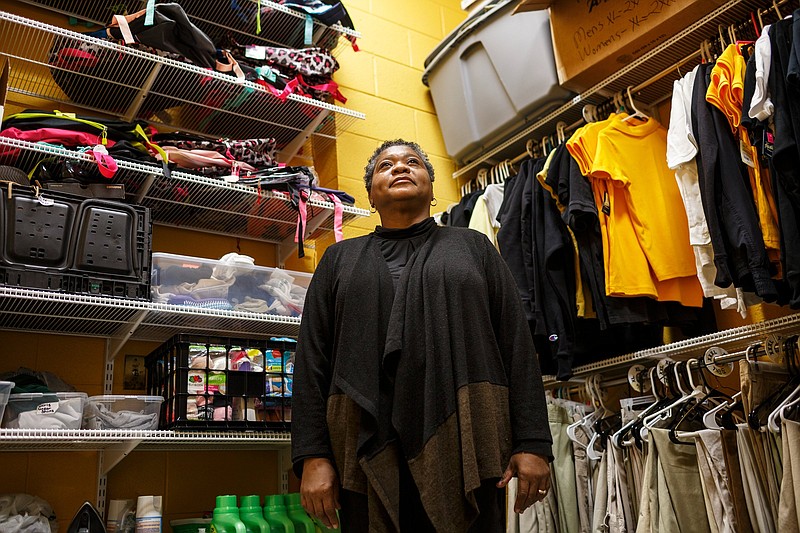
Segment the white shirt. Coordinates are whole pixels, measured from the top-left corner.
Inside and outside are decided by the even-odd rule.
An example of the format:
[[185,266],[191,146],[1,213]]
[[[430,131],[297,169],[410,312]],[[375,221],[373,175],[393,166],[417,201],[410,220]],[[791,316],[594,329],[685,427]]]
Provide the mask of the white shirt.
[[755,88],[748,113],[749,117],[764,121],[768,119],[774,113],[774,106],[768,94],[768,82],[771,63],[771,46],[769,38],[770,25],[766,25],[763,29],[761,34],[755,44],[755,61],[756,75]]

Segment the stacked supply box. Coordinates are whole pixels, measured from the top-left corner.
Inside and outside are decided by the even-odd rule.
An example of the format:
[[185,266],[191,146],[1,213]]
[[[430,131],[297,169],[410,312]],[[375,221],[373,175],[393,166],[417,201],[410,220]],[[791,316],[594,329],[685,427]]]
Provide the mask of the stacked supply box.
[[51,191],[9,185],[4,189],[0,203],[0,285],[14,287],[51,290],[68,293],[117,297],[141,300],[150,300],[151,225],[149,210],[145,207]]
[[209,259],[157,252],[153,254],[152,289],[152,300],[157,302],[212,309],[244,311],[292,317],[301,317],[306,293],[312,274],[231,261]]
[[287,338],[267,340],[227,338],[180,334],[168,340],[146,358],[148,395],[164,396],[159,427],[165,429],[286,429],[291,419],[292,382],[295,341]]

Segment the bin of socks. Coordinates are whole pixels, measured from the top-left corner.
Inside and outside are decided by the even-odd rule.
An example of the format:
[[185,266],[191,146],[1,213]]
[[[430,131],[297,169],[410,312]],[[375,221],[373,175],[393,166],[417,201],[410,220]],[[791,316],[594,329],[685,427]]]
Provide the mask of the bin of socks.
[[154,430],[158,428],[160,409],[164,398],[160,396],[128,395],[102,395],[89,397],[85,408],[83,425],[84,429],[99,429],[108,430],[112,429],[127,430]]
[[84,409],[87,401],[87,394],[80,392],[54,392],[52,393],[29,393],[11,394],[5,412],[2,427],[12,429],[81,429]]
[[147,393],[164,397],[159,426],[162,429],[287,429],[291,420],[291,405],[293,364],[296,341],[286,338],[263,340],[180,334],[170,339],[146,357],[147,381]]
[[228,254],[217,260],[157,252],[152,254],[153,266],[151,277],[152,301],[195,307],[253,312],[285,316],[301,317],[306,291],[311,279],[312,274],[255,265],[253,259],[244,255],[233,253]]

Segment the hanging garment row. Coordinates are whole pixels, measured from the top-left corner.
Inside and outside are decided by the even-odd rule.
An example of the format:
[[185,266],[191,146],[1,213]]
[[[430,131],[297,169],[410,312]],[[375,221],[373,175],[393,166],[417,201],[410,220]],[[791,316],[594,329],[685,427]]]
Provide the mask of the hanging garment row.
[[548,410],[555,460],[551,482],[553,488],[545,499],[521,515],[512,514],[507,530],[514,533],[555,532],[638,532],[679,531],[732,533],[798,531],[798,500],[792,463],[798,460],[800,377],[797,365],[797,334],[784,340],[780,364],[757,359],[764,354],[757,344],[740,353],[721,356],[726,362],[738,358],[740,393],[733,394],[719,378],[722,367],[732,371],[733,364],[705,363],[703,359],[678,362],[664,360],[652,368],[641,370],[640,388],[653,394],[620,399],[620,409],[609,409],[606,394],[608,387],[597,374],[586,379],[584,386],[591,403],[550,397]]
[[[723,309],[735,309],[745,318],[748,306],[764,301],[800,308],[800,229],[796,215],[800,201],[800,154],[792,125],[800,122],[800,85],[795,85],[798,55],[792,39],[794,15],[765,28],[758,41],[728,44],[714,63],[702,64],[675,83],[669,131],[637,106],[631,97],[624,113],[617,104],[606,119],[585,124],[543,158],[522,161],[519,172],[500,185],[489,185],[486,190],[503,188],[503,200],[496,214],[482,209],[481,193],[469,193],[451,212],[450,225],[479,211],[480,218],[464,224],[479,230],[488,215],[487,236],[494,238],[515,276],[535,335],[543,369],[565,380],[576,364],[661,344],[660,326],[682,326],[688,336],[715,330],[710,307],[701,312],[705,299],[716,299]],[[771,109],[773,117],[759,118],[759,108]]]

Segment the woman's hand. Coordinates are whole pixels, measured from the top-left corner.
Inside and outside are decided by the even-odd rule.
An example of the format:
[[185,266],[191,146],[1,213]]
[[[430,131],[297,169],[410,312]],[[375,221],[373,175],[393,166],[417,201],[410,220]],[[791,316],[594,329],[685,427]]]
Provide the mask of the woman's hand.
[[536,502],[544,499],[550,487],[550,474],[549,461],[544,457],[536,454],[521,452],[512,456],[502,478],[497,484],[498,488],[505,487],[514,475],[518,478],[518,489],[513,511],[520,514]]
[[340,507],[338,499],[339,483],[335,469],[330,460],[326,458],[306,458],[303,463],[303,471],[300,488],[301,498],[301,504],[308,513],[319,519],[329,528],[339,529],[337,511]]

